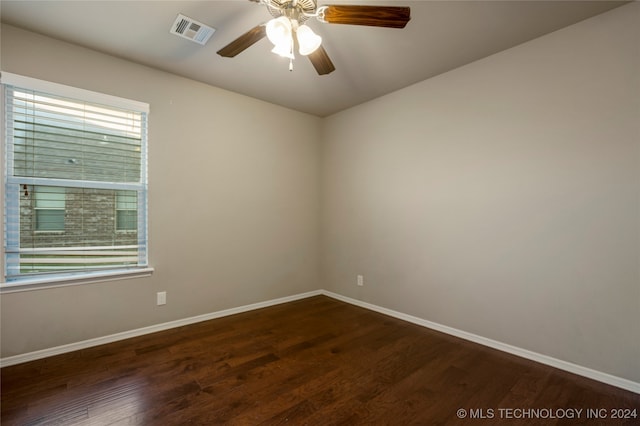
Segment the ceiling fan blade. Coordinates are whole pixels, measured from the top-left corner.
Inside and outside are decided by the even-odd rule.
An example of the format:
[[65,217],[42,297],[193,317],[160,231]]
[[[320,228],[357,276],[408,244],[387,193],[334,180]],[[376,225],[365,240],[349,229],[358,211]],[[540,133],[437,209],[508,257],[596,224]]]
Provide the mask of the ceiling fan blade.
[[266,36],[266,28],[264,24],[260,24],[239,37],[218,51],[217,54],[224,57],[234,57]]
[[319,75],[325,75],[330,73],[334,71],[335,67],[324,48],[320,46],[313,52],[307,56],[316,70]]
[[409,7],[349,5],[328,5],[321,8],[324,10],[322,21],[329,23],[358,25],[394,28],[404,28],[410,19],[410,9]]

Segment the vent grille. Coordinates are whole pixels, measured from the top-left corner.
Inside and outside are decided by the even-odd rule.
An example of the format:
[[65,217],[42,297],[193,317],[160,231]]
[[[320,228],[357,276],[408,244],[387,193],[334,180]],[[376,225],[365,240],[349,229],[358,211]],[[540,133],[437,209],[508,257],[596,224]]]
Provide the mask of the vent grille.
[[178,14],[175,21],[172,26],[170,32],[171,33],[199,44],[203,45],[208,41],[215,31],[215,29],[193,19],[181,14]]

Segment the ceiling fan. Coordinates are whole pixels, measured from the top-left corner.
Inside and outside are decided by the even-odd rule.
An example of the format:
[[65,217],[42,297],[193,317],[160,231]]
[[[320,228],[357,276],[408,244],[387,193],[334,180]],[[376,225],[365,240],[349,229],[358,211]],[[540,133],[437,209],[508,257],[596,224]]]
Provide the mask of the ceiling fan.
[[262,23],[251,29],[218,51],[219,55],[225,57],[234,57],[266,36],[274,45],[272,52],[289,59],[289,71],[293,69],[294,52],[297,48],[300,54],[308,57],[318,74],[323,75],[330,73],[336,69],[325,50],[321,45],[322,38],[314,33],[304,22],[311,18],[315,18],[324,23],[357,25],[394,28],[404,28],[410,19],[410,7],[358,5],[329,5],[317,6],[316,0],[249,0],[266,6],[273,18],[266,23]]

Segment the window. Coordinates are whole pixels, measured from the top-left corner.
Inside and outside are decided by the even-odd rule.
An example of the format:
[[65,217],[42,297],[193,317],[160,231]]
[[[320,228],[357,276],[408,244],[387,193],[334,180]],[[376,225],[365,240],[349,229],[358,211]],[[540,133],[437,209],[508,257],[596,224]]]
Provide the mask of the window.
[[[35,217],[35,231],[64,231],[65,221],[65,188],[57,187],[52,187],[38,186],[33,189]],[[28,197],[28,190],[25,190],[25,197]]]
[[129,231],[137,229],[137,195],[135,191],[118,191],[116,194],[116,229],[122,231]]
[[149,272],[147,257],[147,123],[148,105],[123,99],[6,73],[2,73],[5,108],[6,163],[5,168],[5,287],[107,276],[132,275]]

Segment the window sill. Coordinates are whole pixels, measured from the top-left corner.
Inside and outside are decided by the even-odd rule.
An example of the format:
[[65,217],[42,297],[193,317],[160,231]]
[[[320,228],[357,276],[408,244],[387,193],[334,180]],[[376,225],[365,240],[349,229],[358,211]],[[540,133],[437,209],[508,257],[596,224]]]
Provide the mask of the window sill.
[[120,270],[105,272],[105,271],[79,275],[75,276],[24,279],[17,282],[3,282],[0,286],[0,294],[20,292],[53,288],[77,285],[90,284],[101,282],[127,279],[145,277],[151,276],[154,271],[153,267],[147,267],[143,268],[130,270]]

